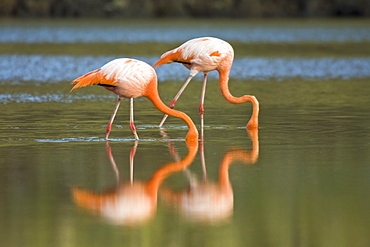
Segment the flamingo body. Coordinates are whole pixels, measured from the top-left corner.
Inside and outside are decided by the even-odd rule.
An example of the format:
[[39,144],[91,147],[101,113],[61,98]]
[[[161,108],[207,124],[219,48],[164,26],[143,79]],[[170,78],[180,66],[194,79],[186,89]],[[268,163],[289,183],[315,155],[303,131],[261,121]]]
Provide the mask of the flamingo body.
[[121,58],[110,61],[99,69],[93,71],[74,80],[76,84],[71,91],[77,88],[90,85],[99,85],[104,86],[107,90],[111,91],[119,96],[126,98],[135,98],[145,96],[146,89],[149,83],[153,80],[157,80],[156,74],[153,68],[144,62],[137,60],[124,58]]
[[[199,109],[201,117],[201,131],[203,131],[203,124],[204,102],[206,85],[208,72],[214,70],[218,71],[219,75],[219,83],[222,95],[229,103],[238,104],[246,102],[251,102],[253,106],[253,113],[247,125],[247,129],[258,128],[259,101],[254,96],[250,95],[245,95],[241,97],[235,97],[231,95],[228,87],[229,75],[232,65],[234,57],[234,52],[232,46],[227,42],[217,38],[211,37],[205,37],[203,38],[196,38],[188,41],[178,47],[163,54],[159,60],[154,65],[154,67],[174,62],[178,62],[184,64],[184,66],[190,70],[190,75],[180,90],[170,104],[170,107],[173,108],[176,102],[190,81],[197,73],[202,72],[204,73],[204,77]],[[167,116],[165,116],[160,124],[161,127]]]
[[101,195],[87,191],[74,188],[73,191],[73,196],[76,202],[83,207],[100,213],[108,219],[109,219],[113,222],[130,224],[143,222],[152,216],[155,210],[156,204],[156,198],[153,198],[148,195],[147,189],[145,184],[140,182],[130,185],[122,184],[116,190]]
[[156,108],[165,113],[182,119],[185,121],[189,128],[188,134],[186,138],[188,140],[198,140],[198,133],[194,124],[190,118],[185,113],[171,109],[162,102],[159,96],[157,86],[157,77],[154,69],[148,64],[139,60],[124,58],[121,58],[110,61],[99,69],[90,72],[74,80],[71,84],[77,84],[70,90],[72,91],[77,88],[92,85],[99,85],[110,91],[118,95],[118,100],[115,108],[107,127],[105,139],[108,139],[112,124],[120,104],[122,98],[130,98],[130,127],[136,139],[139,139],[136,130],[133,119],[133,98],[142,97],[146,97],[150,99]]
[[205,38],[199,38],[190,40],[186,42],[177,48],[167,52],[162,55],[160,60],[158,60],[153,66],[161,66],[159,65],[175,62],[179,62],[184,64],[184,66],[191,70],[191,74],[195,75],[200,72],[207,72],[217,70],[219,66],[227,66],[231,67],[234,55],[233,47],[228,43],[220,39],[211,37],[207,37]]

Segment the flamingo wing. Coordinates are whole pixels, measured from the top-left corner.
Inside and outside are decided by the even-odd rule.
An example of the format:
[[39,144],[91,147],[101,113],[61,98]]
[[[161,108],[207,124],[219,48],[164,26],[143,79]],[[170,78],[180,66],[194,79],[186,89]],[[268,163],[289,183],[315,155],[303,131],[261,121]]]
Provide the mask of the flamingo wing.
[[185,60],[181,58],[181,50],[180,48],[176,48],[176,49],[171,50],[163,54],[159,60],[153,65],[155,67],[160,66],[164,64],[168,64],[174,62],[183,62],[190,63],[190,61],[183,61]]
[[183,63],[184,65],[188,64],[200,66],[199,71],[209,71],[215,69],[219,63],[225,55],[230,52],[229,44],[219,39],[210,37],[206,37],[204,38],[198,38],[190,40],[186,42],[177,48],[174,49],[163,54],[159,60],[154,64],[154,67],[169,63],[176,62]]
[[98,85],[108,87],[122,87],[124,91],[128,90],[129,91],[136,91],[141,93],[148,82],[155,74],[155,73],[151,66],[143,62],[134,59],[120,58],[111,61],[106,64],[99,69],[90,72],[74,80],[71,84],[77,84],[70,90],[72,91],[77,88],[93,85]]
[[72,91],[78,88],[93,85],[112,86],[116,86],[117,84],[116,80],[111,80],[107,79],[103,72],[102,74],[101,69],[97,69],[77,78],[73,80],[72,84],[77,84],[69,91]]

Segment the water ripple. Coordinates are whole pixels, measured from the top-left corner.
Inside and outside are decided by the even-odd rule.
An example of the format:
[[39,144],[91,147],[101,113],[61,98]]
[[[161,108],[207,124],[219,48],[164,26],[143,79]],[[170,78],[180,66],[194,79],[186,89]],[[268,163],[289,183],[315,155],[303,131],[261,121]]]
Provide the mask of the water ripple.
[[[35,139],[33,140],[37,142],[52,143],[71,142],[103,142],[107,141],[103,138],[93,137],[81,137],[77,138],[71,138],[51,139]],[[146,142],[161,141],[165,142],[172,141],[184,141],[184,139],[141,139],[138,141],[142,142]],[[111,139],[110,137],[109,141],[116,142],[128,142],[137,141],[136,139],[124,138],[115,138]]]
[[231,72],[231,77],[242,79],[259,79],[263,80],[273,78],[295,78],[293,77],[312,79],[332,79],[337,78],[341,79],[360,78],[365,78],[370,77],[370,58],[244,58],[236,60]]
[[214,36],[227,40],[247,43],[256,42],[268,42],[272,43],[289,42],[349,42],[370,41],[370,28],[366,27],[329,27],[253,27],[246,25],[245,26],[232,28],[228,27],[223,27],[171,28],[145,27],[138,28],[126,27],[49,27],[45,26],[39,27],[18,27],[14,26],[10,27],[0,27],[0,43],[22,42],[23,43],[64,43],[119,42],[133,43],[140,42],[181,42],[195,37]]
[[13,103],[33,103],[54,102],[71,103],[76,100],[86,100],[94,102],[99,101],[105,101],[108,99],[116,99],[116,95],[72,95],[60,93],[46,94],[41,94],[37,93],[33,94],[29,93],[14,93],[10,94],[4,93],[6,94],[0,94],[0,103],[6,104]]
[[[341,79],[360,78],[366,78],[370,77],[370,58],[268,58],[246,57],[235,59],[230,76],[232,79],[253,80],[265,80],[274,78],[281,79],[287,78],[320,79],[330,79],[337,78]],[[29,55],[0,55],[0,84],[10,85],[15,85],[30,81],[34,82],[51,83],[70,81],[83,74],[100,67],[107,62],[115,58],[113,57],[101,56],[97,57],[89,56],[67,56],[63,55],[57,56]],[[188,75],[189,71],[180,64],[162,65],[157,71],[159,81],[168,80],[179,80],[183,81]],[[136,57],[152,65],[158,58],[156,57]],[[210,73],[210,78],[214,79],[218,77],[217,73]],[[7,98],[6,94],[0,97]],[[59,97],[50,95],[46,97]],[[197,76],[199,81],[202,76]]]

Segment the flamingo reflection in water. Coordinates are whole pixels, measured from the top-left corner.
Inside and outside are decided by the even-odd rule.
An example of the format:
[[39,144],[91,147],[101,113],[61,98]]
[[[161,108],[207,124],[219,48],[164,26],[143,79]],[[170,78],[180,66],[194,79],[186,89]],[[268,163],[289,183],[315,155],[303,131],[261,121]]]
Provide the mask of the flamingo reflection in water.
[[130,156],[130,182],[121,182],[119,172],[113,157],[108,140],[106,146],[107,155],[116,174],[117,184],[114,188],[110,188],[105,192],[101,193],[75,188],[72,189],[73,198],[77,205],[88,210],[96,213],[108,219],[113,223],[125,225],[138,225],[144,223],[153,217],[156,210],[158,189],[164,179],[173,173],[183,170],[193,162],[198,150],[198,143],[191,142],[187,142],[188,152],[187,156],[183,159],[177,162],[173,162],[165,165],[154,173],[148,182],[134,181],[133,170],[134,158],[137,147],[137,141],[131,149]]
[[160,197],[166,202],[181,212],[188,219],[196,222],[213,223],[222,222],[228,219],[233,213],[234,196],[232,186],[229,177],[229,168],[232,163],[236,161],[242,162],[245,164],[253,164],[258,160],[259,152],[258,129],[248,130],[248,132],[253,142],[251,151],[242,150],[240,147],[232,147],[223,157],[219,169],[219,179],[218,183],[209,181],[207,178],[204,155],[204,149],[201,142],[200,151],[202,160],[203,172],[203,181],[198,181],[193,173],[191,173],[187,168],[185,171],[189,181],[189,188],[180,192],[175,192],[168,188],[161,188],[160,193]]

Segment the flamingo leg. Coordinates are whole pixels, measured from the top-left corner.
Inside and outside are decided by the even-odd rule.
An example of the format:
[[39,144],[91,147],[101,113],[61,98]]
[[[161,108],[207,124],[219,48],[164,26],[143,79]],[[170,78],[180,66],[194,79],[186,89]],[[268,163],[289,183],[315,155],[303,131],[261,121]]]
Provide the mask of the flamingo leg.
[[118,99],[114,110],[109,122],[108,122],[106,130],[105,140],[108,140],[108,137],[111,131],[112,125],[113,122],[119,107],[122,99],[121,97],[118,97]]
[[136,140],[139,140],[139,138],[137,134],[135,125],[134,124],[133,108],[133,98],[130,98],[130,128],[132,131],[134,135]]
[[199,108],[200,116],[201,140],[205,139],[204,138],[204,129],[203,131],[204,123],[204,103],[206,87],[208,72],[204,72],[204,77],[202,89],[201,93],[200,102]]
[[112,154],[112,152],[108,139],[106,142],[106,149],[107,155],[109,159],[113,169],[116,176],[116,181],[118,187],[120,183],[120,176],[119,171],[117,167],[116,163]]
[[206,164],[204,152],[204,140],[201,140],[200,143],[200,155],[202,167],[203,175],[203,180],[206,181],[207,181],[207,175]]
[[[168,145],[170,152],[170,153],[172,157],[175,161],[176,162],[180,162],[181,158],[177,151],[175,146],[174,143],[175,142],[170,141],[169,143],[168,141]],[[160,129],[160,134],[162,135],[163,139],[170,139],[168,135],[167,134],[164,129]]]
[[[190,75],[185,82],[174,98],[171,102],[169,106],[172,110],[174,107],[176,102],[183,92],[193,77],[195,75]],[[166,120],[168,116],[166,113],[163,118],[159,125],[159,128],[161,128]]]
[[135,141],[133,146],[130,151],[130,181],[131,185],[133,183],[134,175],[134,157],[135,157],[138,144],[138,143],[139,142]]

